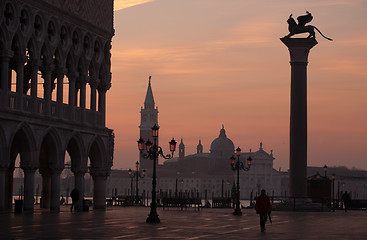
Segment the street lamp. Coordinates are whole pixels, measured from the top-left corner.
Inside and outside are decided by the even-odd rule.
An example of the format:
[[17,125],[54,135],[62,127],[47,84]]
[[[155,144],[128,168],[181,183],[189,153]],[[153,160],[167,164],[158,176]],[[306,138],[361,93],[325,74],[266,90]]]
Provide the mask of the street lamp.
[[326,177],[327,169],[328,169],[327,165],[324,165],[323,169],[325,177]]
[[241,169],[245,171],[248,171],[250,168],[252,163],[252,159],[250,156],[247,160],[247,167],[244,166],[243,162],[240,162],[241,149],[238,147],[236,150],[237,159],[237,163],[235,160],[236,160],[234,156],[233,155],[230,159],[231,166],[233,171],[237,171],[237,177],[236,196],[236,204],[235,211],[232,213],[235,215],[242,215],[240,204],[240,199],[239,174],[239,170]]
[[[145,144],[145,142],[141,137],[138,141],[138,147],[142,157],[153,160],[153,168],[152,191],[152,200],[150,208],[150,213],[145,221],[148,223],[159,223],[160,221],[156,210],[157,206],[156,201],[156,166],[159,156],[161,156],[165,159],[169,159],[173,158],[173,157],[177,142],[173,139],[169,142],[170,150],[171,154],[164,155],[161,147],[157,143],[159,132],[159,127],[155,124],[152,128],[153,143],[148,140]],[[144,149],[144,142],[146,149],[146,153],[143,153]]]
[[[129,169],[129,175],[131,178],[132,181],[135,177],[136,179],[136,189],[135,204],[138,205],[139,203],[139,191],[138,186],[139,178],[144,178],[147,170],[143,169],[142,172],[140,171],[139,166],[140,165],[138,161],[136,163],[136,171],[131,171],[133,170]],[[132,192],[132,189],[131,190]]]

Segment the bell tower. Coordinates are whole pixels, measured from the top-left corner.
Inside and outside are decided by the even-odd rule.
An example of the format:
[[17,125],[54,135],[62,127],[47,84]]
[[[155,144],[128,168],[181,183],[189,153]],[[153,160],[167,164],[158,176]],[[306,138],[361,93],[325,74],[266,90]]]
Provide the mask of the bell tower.
[[[153,142],[152,132],[152,128],[156,123],[158,127],[158,107],[155,106],[155,103],[152,90],[151,83],[151,76],[149,76],[149,81],[145,99],[144,103],[144,107],[141,107],[141,120],[139,128],[140,128],[140,137],[144,139],[145,141],[149,140]],[[146,169],[148,173],[152,172],[153,165],[152,160],[143,158],[139,155],[141,169]]]
[[183,142],[183,140],[181,137],[181,143],[179,145],[179,158],[181,159],[185,157],[185,146]]

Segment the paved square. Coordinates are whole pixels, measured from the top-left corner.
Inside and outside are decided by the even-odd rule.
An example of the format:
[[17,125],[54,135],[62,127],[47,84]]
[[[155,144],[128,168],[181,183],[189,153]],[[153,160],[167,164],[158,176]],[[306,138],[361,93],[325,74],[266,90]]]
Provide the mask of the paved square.
[[204,209],[200,212],[190,209],[182,211],[174,209],[166,210],[158,209],[158,213],[161,220],[161,224],[150,224],[144,223],[149,212],[149,207],[132,207],[128,208],[114,207],[110,208],[106,211],[94,211],[74,213],[69,213],[69,207],[65,206],[60,213],[50,213],[46,211],[36,210],[34,214],[25,213],[17,215],[13,213],[0,213],[1,229],[1,239],[319,239],[327,240],[346,239],[367,239],[367,211],[354,211],[346,212],[342,211],[330,212],[287,212],[273,211],[272,216],[273,224],[267,223],[267,229],[265,233],[260,232],[258,215],[253,210],[243,209],[243,216],[232,216],[232,209]]

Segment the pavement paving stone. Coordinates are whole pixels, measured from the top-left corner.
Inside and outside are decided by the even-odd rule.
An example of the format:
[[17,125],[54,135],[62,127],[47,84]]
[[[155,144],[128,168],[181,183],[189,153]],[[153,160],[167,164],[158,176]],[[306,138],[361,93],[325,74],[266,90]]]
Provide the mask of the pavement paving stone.
[[367,239],[367,211],[361,211],[309,212],[292,212],[272,211],[272,224],[268,221],[265,233],[260,233],[259,218],[253,209],[242,209],[243,216],[232,216],[233,209],[204,209],[198,212],[193,209],[181,210],[172,209],[166,210],[158,209],[161,224],[149,224],[144,221],[149,213],[149,207],[110,207],[106,211],[70,212],[68,206],[63,206],[60,213],[51,213],[45,210],[35,210],[34,214],[28,213],[17,214],[11,213],[0,213],[0,226],[1,239],[275,239],[320,239],[324,240],[353,239]]

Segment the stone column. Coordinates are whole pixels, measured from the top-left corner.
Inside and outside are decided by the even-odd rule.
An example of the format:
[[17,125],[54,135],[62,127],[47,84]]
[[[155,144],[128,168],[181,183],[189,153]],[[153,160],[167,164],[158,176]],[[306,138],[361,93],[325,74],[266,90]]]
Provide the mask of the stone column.
[[80,103],[81,117],[81,121],[84,122],[85,120],[85,115],[86,97],[86,83],[87,77],[86,75],[82,75],[80,78],[80,85],[81,83],[80,90]]
[[33,211],[34,207],[34,181],[36,168],[31,168],[29,169],[23,169],[24,173],[24,210],[27,211]]
[[95,80],[91,79],[90,83],[91,91],[90,108],[94,113],[96,110],[96,96],[97,82]]
[[102,88],[100,88],[98,89],[99,95],[98,112],[101,114],[102,114],[102,125],[104,128],[105,124],[105,115],[106,99],[106,90]]
[[76,97],[75,99],[76,94],[76,90],[75,86],[76,84],[76,80],[78,76],[78,74],[76,73],[70,73],[72,74],[68,74],[69,84],[69,101],[70,115],[71,120],[74,120],[74,114],[76,103]]
[[290,193],[290,197],[307,197],[307,188],[306,184],[307,178],[307,71],[308,57],[310,49],[318,43],[314,38],[282,38],[281,40],[288,48],[290,53],[291,75],[291,97],[290,120],[290,171],[289,175]]
[[60,208],[60,175],[62,170],[60,169],[53,169],[51,172],[51,193],[50,206],[50,210],[54,212],[59,212]]
[[64,75],[66,71],[66,69],[60,68],[58,68],[56,72],[57,80],[57,115],[59,118],[63,118],[63,85]]
[[93,206],[94,209],[100,209],[105,210],[106,206],[106,181],[109,174],[109,171],[99,170],[95,171],[92,171],[93,183],[94,183],[93,200],[94,205]]
[[13,51],[9,50],[2,50],[0,53],[1,64],[0,66],[1,76],[1,80],[2,99],[1,97],[2,106],[7,107],[9,107],[9,98],[8,94],[10,86],[9,85],[9,64],[10,60],[13,55]]
[[31,96],[32,102],[31,106],[32,112],[37,113],[39,113],[38,108],[37,96],[38,88],[38,71],[41,64],[42,63],[36,63],[35,61],[31,61],[30,65],[31,67]]
[[6,186],[6,173],[7,169],[6,166],[2,165],[4,166],[0,166],[0,211],[2,211],[6,209],[6,204],[5,206],[6,199],[5,201],[6,195],[6,190],[5,192]]
[[48,172],[42,173],[41,171],[42,177],[42,191],[41,198],[42,200],[41,204],[41,208],[50,208],[50,200],[51,180],[50,175]]
[[26,62],[25,56],[17,56],[16,59],[16,65],[17,63],[16,70],[16,108],[20,110],[23,110],[23,100],[24,76],[24,66],[25,60]]
[[42,76],[44,79],[44,111],[45,115],[51,115],[51,81],[52,66],[50,65],[46,65],[42,66]]
[[84,179],[85,171],[76,171],[75,173],[74,171],[75,184],[75,188],[78,190],[79,194],[79,209],[82,210],[82,206],[84,197]]

